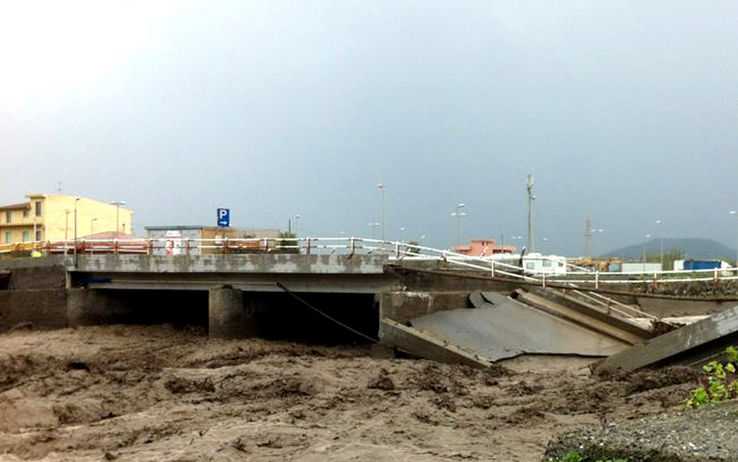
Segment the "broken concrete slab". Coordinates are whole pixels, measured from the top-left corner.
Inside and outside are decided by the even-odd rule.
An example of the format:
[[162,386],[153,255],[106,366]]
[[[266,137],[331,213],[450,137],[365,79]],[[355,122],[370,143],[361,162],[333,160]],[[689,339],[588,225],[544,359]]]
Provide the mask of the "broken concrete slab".
[[459,347],[440,340],[417,329],[400,324],[390,319],[383,319],[380,324],[380,339],[383,345],[423,358],[445,363],[456,364],[463,364],[478,368],[486,368],[491,366],[490,362]]
[[544,354],[573,355],[593,357],[606,357],[629,347],[627,342],[599,333],[565,319],[560,318],[538,309],[520,303],[502,294],[484,293],[493,303],[480,303],[476,309],[461,309],[436,312],[410,320],[412,326],[439,340],[474,353],[484,359],[492,362],[515,357],[524,354]]
[[650,331],[642,329],[635,324],[629,323],[619,318],[607,315],[599,310],[587,307],[583,304],[579,305],[572,302],[566,302],[564,298],[558,294],[543,292],[535,294],[518,289],[515,293],[518,300],[556,316],[580,325],[592,331],[617,339],[630,345],[638,344],[652,336]]
[[735,342],[738,337],[738,306],[729,309],[698,322],[678,329],[626,350],[610,357],[597,366],[596,371],[604,371],[620,369],[630,371],[650,366],[656,366],[683,360],[689,361],[697,356],[709,356],[711,350],[719,350],[725,345]]

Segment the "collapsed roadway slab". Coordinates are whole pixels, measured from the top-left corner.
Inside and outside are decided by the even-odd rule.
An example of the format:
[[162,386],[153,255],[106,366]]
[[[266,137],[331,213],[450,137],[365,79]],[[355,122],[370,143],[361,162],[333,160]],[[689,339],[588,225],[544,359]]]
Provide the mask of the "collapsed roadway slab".
[[[483,364],[510,359],[524,355],[557,355],[602,358],[626,349],[640,338],[627,338],[602,329],[592,327],[592,323],[578,322],[556,313],[566,311],[558,305],[557,310],[545,310],[513,299],[506,294],[493,292],[466,293],[465,303],[461,303],[458,295],[442,294],[441,299],[455,304],[444,307],[434,302],[434,294],[425,294],[400,292],[384,294],[382,298],[382,328],[388,331],[379,333],[382,341],[397,349],[425,358],[443,361],[464,355],[463,362],[471,361]],[[439,352],[439,348],[446,348],[446,352]],[[387,326],[388,319],[394,323]]]
[[705,319],[678,329],[653,339],[644,344],[638,345],[610,357],[598,365],[595,371],[599,372],[617,370],[631,371],[646,367],[653,367],[671,364],[698,364],[715,357],[721,353],[727,345],[735,345],[738,340],[738,306],[729,309]]

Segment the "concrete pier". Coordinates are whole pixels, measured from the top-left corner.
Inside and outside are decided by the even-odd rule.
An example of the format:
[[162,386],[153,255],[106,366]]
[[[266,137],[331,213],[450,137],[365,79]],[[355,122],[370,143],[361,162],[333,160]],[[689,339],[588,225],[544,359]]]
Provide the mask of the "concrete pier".
[[67,322],[70,327],[92,325],[101,325],[131,322],[133,317],[133,305],[102,291],[86,289],[68,289],[66,294],[67,316]]
[[208,327],[210,336],[217,338],[246,338],[254,336],[256,332],[255,314],[251,304],[245,305],[242,291],[227,285],[209,289],[209,322]]

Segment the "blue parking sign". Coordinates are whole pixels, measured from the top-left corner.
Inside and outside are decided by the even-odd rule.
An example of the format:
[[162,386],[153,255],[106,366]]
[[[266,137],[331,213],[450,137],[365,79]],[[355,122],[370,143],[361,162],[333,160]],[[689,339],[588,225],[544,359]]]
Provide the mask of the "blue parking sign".
[[217,208],[217,223],[219,227],[230,227],[230,209],[222,208]]

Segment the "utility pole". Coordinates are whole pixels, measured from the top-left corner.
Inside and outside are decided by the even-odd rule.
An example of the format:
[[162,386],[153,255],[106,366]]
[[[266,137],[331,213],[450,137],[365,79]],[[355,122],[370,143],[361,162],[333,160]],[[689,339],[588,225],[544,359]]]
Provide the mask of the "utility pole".
[[533,193],[534,180],[532,175],[529,174],[527,183],[528,203],[528,246],[529,252],[533,252],[535,249],[534,229],[533,216],[533,205],[536,197]]

